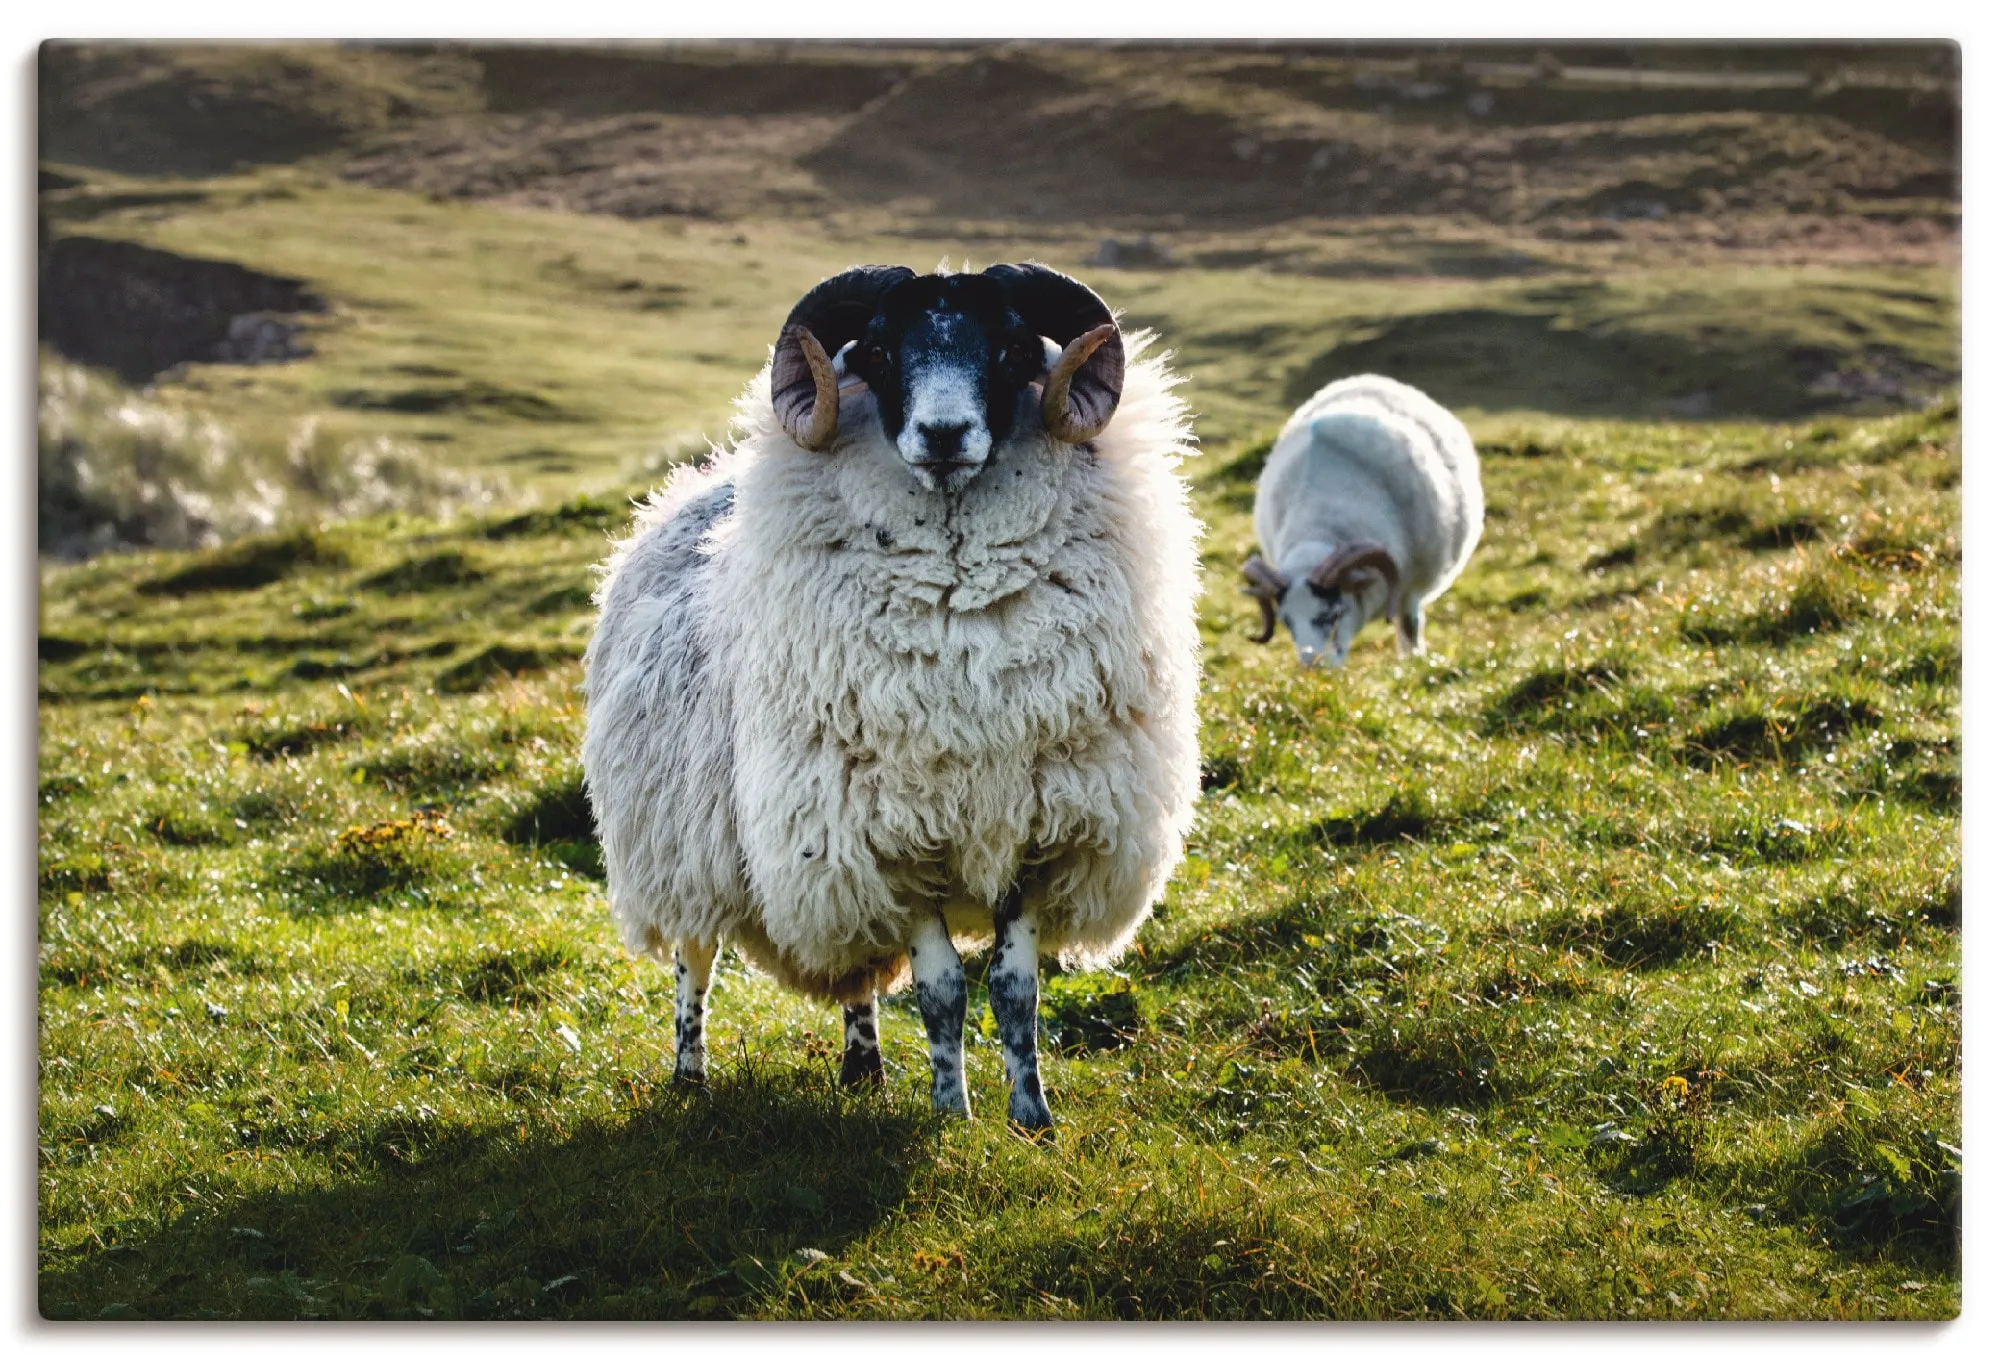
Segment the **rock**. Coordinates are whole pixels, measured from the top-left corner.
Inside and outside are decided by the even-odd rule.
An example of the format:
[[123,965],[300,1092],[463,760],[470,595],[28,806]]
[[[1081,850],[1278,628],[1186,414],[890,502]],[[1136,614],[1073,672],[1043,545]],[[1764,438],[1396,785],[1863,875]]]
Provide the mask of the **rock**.
[[1169,250],[1154,241],[1149,233],[1142,233],[1136,240],[1127,242],[1112,237],[1102,238],[1092,263],[1107,267],[1165,267],[1173,262]]

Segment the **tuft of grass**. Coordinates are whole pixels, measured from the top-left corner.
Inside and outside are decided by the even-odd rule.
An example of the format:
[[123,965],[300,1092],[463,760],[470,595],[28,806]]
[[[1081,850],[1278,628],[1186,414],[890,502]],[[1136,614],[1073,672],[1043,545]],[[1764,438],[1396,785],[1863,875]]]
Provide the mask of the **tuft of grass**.
[[311,849],[279,868],[278,879],[313,897],[362,899],[424,883],[448,871],[455,859],[444,850],[454,833],[448,821],[439,813],[420,811],[408,816],[348,827],[335,834],[329,847]]

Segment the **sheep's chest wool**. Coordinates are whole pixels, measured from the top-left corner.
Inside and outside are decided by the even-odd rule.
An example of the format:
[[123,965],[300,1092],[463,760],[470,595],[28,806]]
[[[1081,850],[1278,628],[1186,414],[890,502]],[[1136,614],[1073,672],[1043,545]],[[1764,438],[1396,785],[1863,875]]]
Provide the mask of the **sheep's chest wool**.
[[[1160,363],[1134,363],[1115,419],[1092,444],[1071,447],[1040,435],[1031,409],[979,476],[954,496],[917,487],[864,409],[842,411],[843,440],[826,453],[804,451],[774,427],[762,379],[745,395],[735,448],[701,477],[710,491],[674,496],[678,510],[640,535],[687,538],[689,515],[703,515],[702,629],[715,656],[700,682],[726,688],[726,774],[742,882],[716,885],[713,899],[739,902],[729,931],[753,960],[806,989],[837,995],[860,973],[887,979],[918,912],[942,910],[954,933],[990,930],[992,905],[1017,875],[1040,915],[1042,950],[1085,962],[1117,953],[1146,916],[1178,859],[1197,792],[1197,526],[1175,464],[1186,451],[1184,415]],[[662,875],[636,893],[612,881],[614,905],[635,944],[686,933],[718,908],[682,897],[699,884]],[[683,828],[707,791],[687,787],[676,806],[653,806],[658,850],[710,862],[718,809]],[[718,512],[720,479],[730,483],[727,512]],[[842,404],[865,408],[865,391]]]

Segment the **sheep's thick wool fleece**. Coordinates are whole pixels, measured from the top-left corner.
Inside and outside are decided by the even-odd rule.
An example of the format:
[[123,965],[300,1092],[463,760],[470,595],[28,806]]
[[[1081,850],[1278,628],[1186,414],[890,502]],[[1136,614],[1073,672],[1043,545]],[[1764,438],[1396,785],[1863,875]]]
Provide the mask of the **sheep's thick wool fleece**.
[[1130,363],[1119,411],[1097,440],[1073,448],[1042,436],[1030,388],[1015,433],[956,498],[920,488],[885,438],[866,390],[844,397],[840,440],[826,454],[801,450],[775,425],[764,373],[743,396],[733,446],[700,469],[681,469],[640,509],[634,536],[616,547],[598,596],[602,615],[586,659],[589,716],[584,765],[606,855],[612,906],[630,947],[661,951],[683,936],[733,940],[751,960],[798,989],[845,1000],[898,983],[918,914],[941,909],[955,934],[989,936],[992,906],[1018,876],[1039,919],[1042,950],[1085,964],[1116,955],[1145,918],[1178,860],[1198,792],[1198,535],[1177,464],[1189,451],[1185,411],[1160,360]]
[[1372,374],[1344,378],[1325,385],[1296,410],[1279,432],[1258,483],[1253,515],[1261,549],[1276,566],[1297,566],[1286,560],[1287,547],[1308,541],[1327,545],[1372,539],[1386,547],[1401,565],[1404,588],[1420,603],[1441,595],[1469,560],[1484,527],[1484,500],[1475,445],[1462,422],[1424,393],[1396,380]]

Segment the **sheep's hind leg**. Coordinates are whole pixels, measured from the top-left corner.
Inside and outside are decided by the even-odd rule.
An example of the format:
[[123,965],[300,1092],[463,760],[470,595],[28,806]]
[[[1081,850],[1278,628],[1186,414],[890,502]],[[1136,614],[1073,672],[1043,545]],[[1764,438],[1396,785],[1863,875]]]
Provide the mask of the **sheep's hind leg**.
[[1034,1134],[1054,1127],[1054,1121],[1043,1092],[1038,1067],[1037,1041],[1038,1019],[1038,930],[1032,917],[1024,914],[1018,887],[1001,904],[995,914],[996,942],[988,973],[988,989],[1010,1087],[1008,1120],[1022,1130]]
[[676,1083],[702,1084],[706,1080],[704,1030],[706,1000],[717,949],[698,940],[685,939],[678,942],[675,955],[676,995],[676,1058],[673,1078]]
[[931,1051],[933,1104],[936,1111],[968,1116],[969,1110],[963,1056],[963,1028],[966,1014],[967,996],[963,966],[941,917],[934,915],[920,924],[909,948],[918,1005]]
[[843,1006],[844,1046],[842,1063],[838,1079],[842,1087],[885,1084],[886,1076],[878,1039],[876,999],[871,996],[864,1004]]

